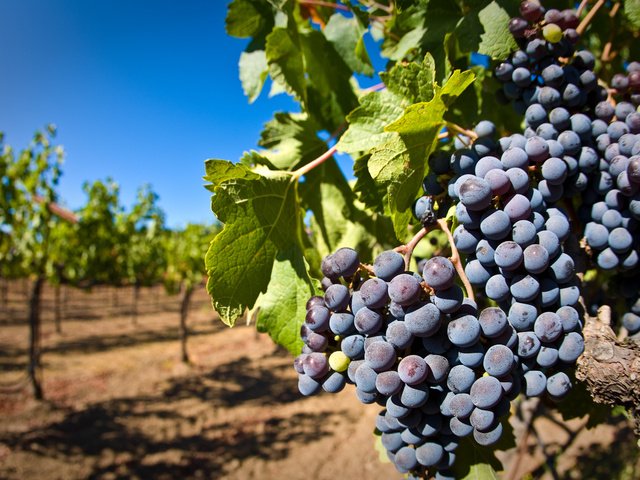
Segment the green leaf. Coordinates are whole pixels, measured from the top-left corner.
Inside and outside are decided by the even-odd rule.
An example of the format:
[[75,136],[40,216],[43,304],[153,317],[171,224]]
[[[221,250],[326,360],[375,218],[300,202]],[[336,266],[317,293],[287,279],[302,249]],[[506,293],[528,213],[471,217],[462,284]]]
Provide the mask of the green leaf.
[[226,30],[229,35],[241,38],[254,37],[266,29],[270,29],[273,24],[273,13],[271,8],[267,2],[263,0],[235,0],[229,4],[226,20]]
[[243,52],[240,57],[239,64],[239,74],[243,90],[249,101],[249,103],[253,103],[258,98],[269,71],[267,63],[266,54],[265,50],[256,50],[252,52]]
[[318,281],[311,279],[307,272],[308,266],[299,248],[295,246],[285,251],[279,251],[273,263],[272,278],[265,293],[260,294],[256,302],[255,312],[257,316],[257,329],[261,332],[267,332],[277,344],[281,345],[294,355],[300,354],[303,345],[299,332],[305,318],[307,300],[321,289]]
[[421,41],[426,29],[424,28],[425,18],[425,14],[429,1],[427,0],[419,0],[416,4],[412,5],[407,8],[399,8],[395,10],[394,17],[385,25],[385,32],[381,35],[384,40],[381,49],[381,55],[392,60],[399,61],[406,57],[408,53],[420,47]]
[[368,162],[371,156],[370,153],[357,158],[354,162],[354,175],[356,179],[354,190],[358,195],[359,200],[368,208],[376,212],[384,212],[387,202],[386,198],[387,194],[385,186],[376,184],[369,172],[368,167]]
[[275,114],[274,119],[268,122],[261,134],[259,145],[270,150],[262,153],[274,167],[280,170],[291,170],[314,159],[327,150],[327,145],[317,135],[318,126],[305,114],[297,114],[280,112]]
[[357,17],[348,18],[337,13],[332,15],[326,25],[324,32],[325,37],[332,45],[352,71],[360,73],[369,76],[373,75],[374,71],[368,54],[365,47],[363,37],[366,30]]
[[463,72],[457,71],[454,72],[442,88],[440,94],[446,107],[449,108],[466,89],[470,85],[474,82],[475,78],[474,71],[468,70]]
[[297,40],[289,30],[285,28],[276,28],[267,36],[266,43],[266,53],[267,61],[272,80],[282,86],[287,92],[296,95],[305,105],[307,98],[305,76],[304,60],[301,49]]
[[368,170],[375,183],[386,187],[388,195],[388,204],[397,238],[402,242],[406,238],[408,225],[411,220],[410,208],[418,193],[422,181],[427,170],[427,161],[437,144],[437,137],[445,123],[444,116],[448,107],[464,90],[473,80],[473,72],[455,71],[442,89],[437,89],[434,98],[428,102],[417,103],[407,108],[403,116],[385,128],[386,132],[397,132],[398,134],[382,145],[374,148],[368,163]]
[[490,3],[478,13],[479,20],[485,32],[481,35],[481,41],[478,48],[478,53],[488,55],[494,59],[501,60],[506,58],[513,50],[517,49],[517,45],[508,28],[510,17],[507,11],[502,8],[495,0]]
[[246,165],[237,165],[221,160],[207,160],[206,165],[206,179],[211,182],[214,193],[211,204],[213,212],[224,225],[223,229],[213,240],[206,255],[205,262],[209,278],[207,287],[215,308],[225,324],[232,326],[245,309],[253,307],[259,294],[265,291],[271,279],[271,273],[277,253],[299,245],[301,219],[297,195],[297,182],[292,180],[291,175],[262,168],[251,171]]
[[400,117],[406,104],[401,98],[391,92],[386,90],[370,93],[361,98],[361,104],[347,116],[349,127],[338,143],[338,151],[353,154],[360,152],[368,152],[374,147],[387,141],[394,135],[384,130],[385,126]]
[[427,28],[422,40],[423,48],[425,47],[431,51],[443,48],[443,40],[448,33],[452,32],[463,15],[456,2],[449,0],[430,0],[425,15],[425,24]]
[[303,201],[303,209],[310,210],[313,214],[312,220],[313,242],[322,257],[341,247],[350,247],[355,249],[362,255],[369,253],[375,241],[371,226],[372,221],[369,215],[358,208],[357,201],[354,194],[335,161],[330,159],[317,168],[305,175],[305,181],[300,186],[300,195]]
[[640,28],[640,0],[624,0],[624,8],[625,14],[630,21],[636,28]]
[[409,103],[426,102],[430,101],[433,97],[434,93],[436,72],[435,71],[435,63],[431,54],[427,53],[421,63],[411,62],[407,64],[399,63],[395,65],[387,72],[380,73],[381,78],[389,91],[409,101]]
[[304,55],[304,63],[307,82],[314,87],[309,89],[308,100],[308,111],[317,118],[324,119],[322,127],[332,130],[338,127],[344,120],[345,116],[357,106],[358,102],[350,80],[353,73],[332,45],[321,32],[314,30],[300,35],[301,48]]

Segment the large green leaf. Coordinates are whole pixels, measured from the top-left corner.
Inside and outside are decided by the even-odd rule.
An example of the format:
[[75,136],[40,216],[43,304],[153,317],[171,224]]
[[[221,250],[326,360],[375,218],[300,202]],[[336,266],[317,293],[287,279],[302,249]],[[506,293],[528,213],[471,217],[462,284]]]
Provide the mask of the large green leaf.
[[485,32],[481,36],[481,41],[478,48],[478,52],[482,54],[488,55],[495,59],[501,60],[506,58],[513,50],[517,49],[517,45],[508,27],[510,17],[508,12],[499,5],[495,0],[490,3],[478,13],[478,18]]
[[346,115],[354,109],[358,103],[350,80],[353,72],[343,60],[334,47],[325,37],[322,32],[313,30],[300,35],[300,42],[304,57],[304,63],[307,82],[309,86],[308,97],[308,111],[315,116],[325,129],[333,130],[342,124]]
[[624,10],[627,17],[636,28],[640,28],[640,0],[624,0]]
[[241,38],[254,37],[266,29],[270,29],[273,24],[273,17],[272,8],[266,0],[235,0],[229,4],[226,20],[226,30],[229,35]]
[[409,105],[402,98],[384,89],[383,91],[367,93],[361,100],[361,105],[350,113],[347,117],[349,127],[338,143],[338,151],[353,154],[360,152],[367,152],[377,145],[382,144],[392,138],[392,134],[384,130],[385,126],[400,117],[403,111],[403,106]]
[[240,57],[239,64],[239,74],[243,90],[250,103],[254,102],[258,97],[262,89],[264,83],[268,75],[269,70],[266,57],[266,52],[263,50],[257,50],[250,52],[243,52]]
[[468,86],[473,80],[473,73],[456,71],[442,88],[437,89],[434,97],[431,101],[417,103],[407,108],[403,116],[385,128],[386,132],[395,132],[399,135],[393,137],[385,143],[373,149],[368,165],[369,174],[376,184],[382,185],[387,189],[389,210],[393,221],[396,235],[400,241],[404,241],[407,234],[407,228],[411,218],[410,208],[417,195],[427,169],[429,155],[433,152],[437,144],[437,137],[445,123],[444,115],[451,104]]
[[388,90],[405,99],[410,103],[427,102],[433,98],[435,85],[435,63],[431,54],[426,54],[422,62],[411,62],[407,64],[399,63],[386,72],[380,74],[381,78],[384,82]]
[[288,28],[277,27],[267,36],[266,43],[266,56],[270,74],[273,81],[283,87],[287,92],[296,95],[305,105],[307,100],[306,87],[304,58],[299,44],[297,34],[292,33]]
[[262,332],[267,332],[276,343],[286,348],[294,355],[298,355],[301,351],[303,345],[299,332],[306,315],[306,301],[320,290],[319,282],[310,278],[307,272],[308,266],[299,248],[295,246],[287,250],[279,252],[274,261],[272,271],[272,278],[265,293],[260,294],[256,303],[257,329]]
[[209,279],[207,287],[215,308],[225,324],[232,326],[245,309],[253,307],[259,294],[265,291],[270,281],[274,260],[279,251],[285,251],[300,244],[301,215],[298,207],[297,184],[289,174],[264,169],[252,171],[245,165],[234,165],[224,160],[207,160],[205,180],[211,182],[214,193],[211,204],[213,212],[224,225],[223,231],[215,237],[210,246],[205,259]]
[[333,46],[348,66],[355,72],[370,76],[374,73],[373,67],[365,47],[363,37],[365,32],[365,28],[356,16],[349,18],[337,13],[332,15],[326,25],[324,32],[325,37]]
[[274,167],[280,170],[290,170],[301,164],[307,163],[320,155],[327,150],[327,145],[317,135],[318,126],[305,114],[297,114],[280,112],[275,114],[274,119],[268,122],[261,134],[259,145],[269,150],[262,153]]

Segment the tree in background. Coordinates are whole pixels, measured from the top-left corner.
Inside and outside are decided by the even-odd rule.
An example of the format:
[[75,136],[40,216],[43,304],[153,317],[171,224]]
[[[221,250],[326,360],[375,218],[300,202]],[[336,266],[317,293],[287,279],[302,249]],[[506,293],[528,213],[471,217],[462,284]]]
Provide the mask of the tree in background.
[[133,285],[133,297],[132,318],[133,322],[137,323],[139,293],[141,287],[150,286],[161,283],[166,269],[166,258],[163,245],[163,238],[165,234],[165,214],[157,204],[158,196],[149,186],[144,186],[138,190],[136,202],[129,213],[120,213],[116,219],[116,224],[118,243],[116,247],[116,252],[117,263],[124,267],[123,277],[129,285]]
[[219,230],[219,225],[210,226],[198,224],[188,224],[184,230],[176,230],[168,233],[166,244],[167,265],[165,277],[165,287],[169,293],[180,293],[180,326],[181,358],[184,363],[189,362],[187,347],[188,328],[186,324],[190,302],[194,288],[201,284],[205,276],[203,248],[206,249],[214,236]]
[[56,269],[52,264],[51,249],[51,236],[57,222],[67,221],[53,213],[57,200],[55,191],[61,172],[60,168],[64,154],[62,147],[54,145],[55,127],[51,125],[43,132],[36,132],[29,146],[17,154],[9,147],[3,146],[2,157],[0,169],[3,173],[0,185],[0,229],[3,233],[0,239],[0,263],[2,267],[2,275],[6,278],[28,277],[32,281],[29,296],[28,314],[30,331],[28,372],[35,398],[39,399],[43,398],[41,371],[41,312],[40,312],[42,288],[47,276]]

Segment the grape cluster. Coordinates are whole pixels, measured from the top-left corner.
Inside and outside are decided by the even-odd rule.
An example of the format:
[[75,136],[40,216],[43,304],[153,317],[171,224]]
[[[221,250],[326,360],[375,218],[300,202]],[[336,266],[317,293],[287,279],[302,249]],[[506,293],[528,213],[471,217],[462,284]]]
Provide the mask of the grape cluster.
[[[626,67],[626,74],[616,74],[611,78],[609,91],[601,85],[593,70],[596,58],[588,50],[578,50],[563,59],[556,55],[557,49],[551,45],[555,41],[576,46],[577,36],[574,29],[578,22],[569,11],[545,10],[537,1],[526,1],[521,4],[522,18],[512,19],[510,28],[522,48],[495,69],[495,75],[503,84],[500,95],[513,103],[516,110],[524,114],[526,127],[523,137],[544,149],[544,139],[549,151],[548,158],[533,175],[538,180],[537,188],[543,195],[546,208],[561,200],[578,209],[580,235],[595,268],[616,273],[610,284],[622,286],[620,290],[628,300],[630,311],[622,315],[622,324],[633,334],[639,331],[638,309],[640,277],[635,271],[640,259],[640,241],[637,234],[640,217],[640,116],[636,108],[640,105],[640,62],[631,62]],[[552,38],[547,33],[555,23],[562,34]],[[616,301],[617,293],[610,299],[600,298],[601,302],[592,304],[594,312],[603,301]],[[541,41],[546,41],[546,53],[535,54]]]
[[578,312],[571,307],[562,307],[556,312],[538,315],[515,307],[508,315],[500,307],[489,307],[479,310],[475,302],[466,297],[458,284],[454,266],[448,258],[436,256],[426,261],[421,275],[406,270],[403,256],[394,251],[385,251],[378,256],[369,270],[361,267],[355,250],[342,248],[323,260],[322,270],[330,285],[321,296],[312,297],[307,304],[307,315],[300,332],[306,346],[293,363],[299,375],[299,390],[306,396],[323,390],[333,393],[342,390],[346,384],[354,384],[357,396],[364,404],[377,403],[385,407],[376,420],[376,425],[389,457],[400,472],[422,474],[429,469],[436,469],[446,477],[455,460],[455,452],[461,437],[471,436],[479,445],[492,445],[498,441],[503,429],[501,419],[509,410],[509,402],[522,392],[535,397],[547,392],[551,398],[562,398],[570,388],[570,378],[560,370],[547,377],[550,368],[574,362],[583,349]]

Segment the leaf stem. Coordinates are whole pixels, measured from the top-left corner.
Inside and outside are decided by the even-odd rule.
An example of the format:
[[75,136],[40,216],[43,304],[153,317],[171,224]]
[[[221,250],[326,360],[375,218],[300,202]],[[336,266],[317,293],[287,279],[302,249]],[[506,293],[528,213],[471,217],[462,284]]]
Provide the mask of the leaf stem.
[[337,143],[321,155],[312,161],[292,172],[293,177],[297,179],[306,174],[323,163],[330,158],[336,153],[337,149]]
[[605,4],[606,0],[598,0],[594,6],[590,10],[582,21],[576,29],[576,30],[579,35],[582,35],[592,20],[595,15],[601,7]]
[[361,90],[361,94],[364,95],[373,92],[383,90],[387,86],[382,82],[379,83],[372,86]]
[[324,7],[334,8],[336,10],[346,11],[350,11],[349,7],[345,5],[319,0],[298,0],[298,4],[304,5]]
[[447,236],[452,252],[450,259],[454,266],[464,286],[467,296],[470,300],[475,301],[475,299],[472,287],[462,265],[462,261],[454,241],[453,237],[446,220],[446,219],[437,219],[437,223]]

